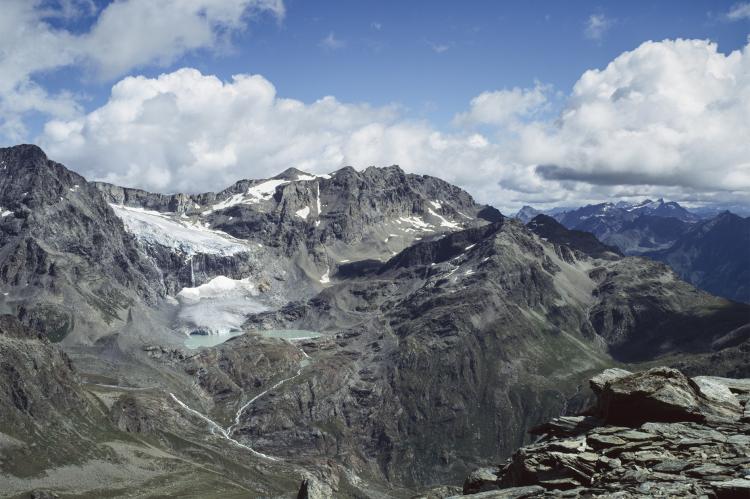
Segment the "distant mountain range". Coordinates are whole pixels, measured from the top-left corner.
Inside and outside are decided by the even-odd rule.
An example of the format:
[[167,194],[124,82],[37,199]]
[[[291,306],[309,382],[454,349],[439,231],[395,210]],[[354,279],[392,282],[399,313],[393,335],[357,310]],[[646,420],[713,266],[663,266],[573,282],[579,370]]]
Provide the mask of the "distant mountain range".
[[514,217],[526,223],[541,214],[550,215],[568,229],[589,232],[607,245],[618,248],[625,255],[640,255],[663,261],[671,266],[682,278],[705,290],[731,299],[748,302],[750,298],[748,290],[748,276],[750,272],[750,219],[726,211],[717,213],[709,208],[703,208],[694,212],[673,201],[647,200],[639,203],[611,202],[587,205],[577,208],[559,208],[542,212],[530,206],[524,206]]
[[668,249],[647,253],[643,255],[667,263],[684,279],[705,290],[714,294],[745,302],[750,302],[750,217],[744,218],[729,212],[725,212],[710,219],[691,225]]

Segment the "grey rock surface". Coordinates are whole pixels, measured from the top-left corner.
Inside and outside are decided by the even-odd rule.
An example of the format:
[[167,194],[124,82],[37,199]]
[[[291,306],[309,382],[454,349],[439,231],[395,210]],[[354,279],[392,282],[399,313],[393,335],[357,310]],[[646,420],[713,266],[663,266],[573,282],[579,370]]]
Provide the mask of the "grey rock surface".
[[[657,368],[609,380],[598,394],[598,406],[606,405],[609,389],[619,384],[624,403],[630,401],[629,410],[624,406],[619,409],[631,413],[626,419],[618,415],[611,419],[603,419],[598,426],[586,429],[574,428],[563,434],[560,425],[552,426],[558,432],[546,434],[538,441],[519,449],[506,464],[493,470],[499,477],[497,488],[511,491],[520,486],[542,486],[533,497],[697,497],[745,497],[749,490],[747,477],[750,461],[750,426],[745,422],[715,419],[717,408],[695,402],[699,384],[670,369]],[[747,393],[747,380],[726,380],[721,385],[742,401]],[[647,411],[650,421],[641,421],[642,399],[654,396],[664,403]],[[623,418],[631,422],[630,427],[616,426]],[[678,415],[675,411],[675,403],[685,410]],[[722,400],[715,399],[711,402],[726,408]],[[696,418],[696,411],[704,411],[702,417]],[[718,390],[714,385],[708,390]]]

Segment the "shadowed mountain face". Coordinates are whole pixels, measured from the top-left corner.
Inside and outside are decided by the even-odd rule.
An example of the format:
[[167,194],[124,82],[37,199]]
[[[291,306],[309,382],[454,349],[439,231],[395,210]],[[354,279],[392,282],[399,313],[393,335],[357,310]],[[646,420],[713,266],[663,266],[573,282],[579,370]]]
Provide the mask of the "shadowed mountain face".
[[745,218],[726,212],[713,218],[694,225],[669,248],[662,251],[647,253],[646,256],[662,261],[668,264],[685,280],[714,294],[743,302],[750,302],[750,218]]
[[[470,468],[507,457],[526,440],[527,428],[583,406],[589,396],[580,385],[592,373],[619,363],[666,361],[705,366],[709,356],[723,360],[713,368],[718,375],[745,361],[750,306],[711,296],[680,280],[664,263],[624,256],[587,233],[569,229],[541,214],[526,226],[472,200],[466,192],[435,178],[406,174],[398,168],[343,169],[322,177],[291,169],[272,179],[242,181],[220,193],[161,195],[84,181],[30,145],[0,150],[5,172],[0,180],[3,240],[0,257],[4,309],[42,336],[20,340],[6,335],[3,358],[13,359],[0,374],[0,404],[12,404],[11,427],[0,431],[21,442],[20,429],[37,415],[24,411],[19,389],[42,379],[52,395],[23,389],[27,399],[70,393],[60,406],[81,408],[61,415],[61,424],[81,432],[94,423],[106,431],[90,436],[91,452],[77,456],[75,474],[90,477],[99,453],[111,448],[132,473],[119,489],[129,493],[155,482],[165,495],[208,490],[220,482],[229,495],[289,495],[303,477],[316,479],[330,496],[409,497],[418,486],[461,480]],[[218,346],[191,351],[182,346],[186,332],[241,334]],[[59,456],[48,459],[49,474],[41,484],[62,491],[68,471]],[[321,336],[293,342],[262,335],[268,329],[314,331]],[[2,460],[0,477],[13,475],[14,491],[31,490],[33,484]],[[98,487],[85,479],[66,493],[90,493]],[[47,441],[33,433],[19,448]],[[212,330],[214,320],[233,324],[228,331]],[[109,475],[103,489],[113,489],[120,475]],[[24,360],[36,354],[36,367]]]
[[[748,219],[726,212],[702,220],[676,203],[659,201],[653,202],[647,201],[637,205],[625,203],[604,203],[556,213],[554,218],[570,229],[592,233],[601,241],[618,249],[628,255],[641,255],[667,263],[685,280],[708,292],[731,299],[748,302],[748,286],[750,271],[750,232],[747,227]],[[530,207],[526,207],[515,216],[521,220],[538,211]]]

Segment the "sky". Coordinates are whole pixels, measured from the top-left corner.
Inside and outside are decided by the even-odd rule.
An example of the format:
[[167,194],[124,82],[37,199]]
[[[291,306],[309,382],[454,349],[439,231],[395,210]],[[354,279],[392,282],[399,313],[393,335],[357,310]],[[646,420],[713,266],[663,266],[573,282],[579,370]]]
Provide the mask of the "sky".
[[89,178],[162,192],[219,190],[242,178],[265,178],[291,167],[323,174],[349,164],[357,168],[397,164],[409,172],[438,176],[468,190],[475,198],[509,212],[527,204],[544,208],[618,199],[668,198],[690,204],[750,202],[750,2],[691,1],[577,2],[537,1],[507,2],[236,0],[3,0],[0,27],[0,146],[34,141],[50,156]]

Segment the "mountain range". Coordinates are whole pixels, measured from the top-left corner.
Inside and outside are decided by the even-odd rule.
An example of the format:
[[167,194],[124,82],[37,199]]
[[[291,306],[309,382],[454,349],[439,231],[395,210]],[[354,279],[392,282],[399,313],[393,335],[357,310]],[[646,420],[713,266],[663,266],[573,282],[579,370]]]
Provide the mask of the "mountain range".
[[[750,302],[747,286],[750,267],[750,217],[743,217],[726,211],[717,213],[704,209],[698,215],[675,202],[667,202],[660,199],[656,201],[647,200],[635,204],[624,202],[595,204],[573,209],[567,208],[548,210],[545,214],[552,216],[567,228],[591,233],[604,243],[615,247],[627,255],[641,255],[668,263],[684,279],[700,288],[715,294],[738,301]],[[514,217],[526,223],[542,212],[525,205]]]
[[[293,497],[302,482],[301,497],[411,497],[434,485],[460,483],[472,469],[501,461],[530,440],[526,430],[556,417],[582,410],[593,398],[585,380],[608,367],[645,368],[657,364],[719,376],[750,376],[750,305],[710,294],[681,279],[681,265],[706,287],[715,285],[707,275],[717,266],[744,279],[726,260],[748,244],[732,235],[734,216],[710,224],[662,201],[633,207],[591,208],[578,214],[536,215],[525,224],[475,200],[464,190],[433,177],[408,174],[396,166],[358,171],[350,166],[321,176],[290,169],[270,179],[243,180],[218,193],[160,194],[89,181],[50,159],[35,145],[0,148],[0,306],[0,485],[9,496],[50,493],[85,496],[128,496],[147,490],[154,496]],[[610,211],[660,219],[665,211],[689,228],[667,247],[654,243],[650,257],[635,256],[583,229],[567,227],[572,219]]]

